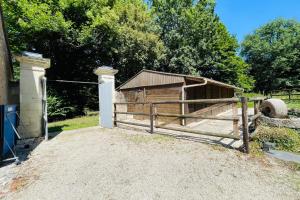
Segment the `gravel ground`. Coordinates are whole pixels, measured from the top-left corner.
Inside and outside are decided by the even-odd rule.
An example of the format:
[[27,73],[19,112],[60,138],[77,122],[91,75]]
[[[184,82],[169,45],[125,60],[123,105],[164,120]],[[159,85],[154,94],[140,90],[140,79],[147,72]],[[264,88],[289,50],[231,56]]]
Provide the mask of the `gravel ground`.
[[152,135],[116,128],[112,130],[98,128],[97,127],[73,131],[63,132],[47,142],[42,142],[31,154],[28,160],[18,166],[6,168],[15,173],[14,179],[6,185],[9,193],[2,192],[3,198],[8,199],[122,199],[229,199],[287,199],[291,200],[300,198],[299,184],[300,174],[289,169],[281,163],[271,158],[254,158],[234,150],[215,145],[177,139],[156,134]]

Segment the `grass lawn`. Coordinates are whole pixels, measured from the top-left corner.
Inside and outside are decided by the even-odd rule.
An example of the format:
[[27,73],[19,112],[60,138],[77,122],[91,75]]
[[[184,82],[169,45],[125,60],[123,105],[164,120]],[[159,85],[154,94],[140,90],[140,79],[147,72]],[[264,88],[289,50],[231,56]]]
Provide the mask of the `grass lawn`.
[[275,95],[281,95],[279,96],[275,96],[272,98],[278,98],[284,100],[287,105],[289,109],[300,109],[300,96],[295,95],[291,94],[291,99],[289,102],[288,98],[288,94],[281,92],[283,93],[278,93]]
[[95,126],[97,126],[99,123],[98,113],[97,112],[94,112],[90,113],[86,116],[79,117],[71,119],[69,119],[61,121],[53,122],[48,124],[48,128],[49,132],[54,132],[70,130]]
[[[247,98],[259,97],[263,97],[263,95],[258,93],[244,93],[240,96],[249,97]],[[247,103],[249,108],[253,108],[254,106],[254,102],[249,102]],[[241,107],[241,103],[238,103],[238,106]]]
[[[287,105],[289,109],[300,109],[300,100],[293,100],[289,101],[285,99],[288,99],[288,96],[286,95],[282,95],[280,96],[274,96],[273,98],[283,99]],[[247,98],[256,97],[261,97],[264,95],[257,93],[245,93],[241,96],[249,97]],[[253,108],[254,107],[254,103],[252,102],[248,102],[248,106],[249,108]],[[300,98],[300,97],[295,96],[291,95],[292,99],[297,97],[298,98]],[[239,102],[239,106],[241,107],[241,105]]]
[[288,108],[293,109],[299,109],[300,111],[300,100],[296,101],[295,99],[295,101],[291,100],[292,101],[285,101],[288,107]]

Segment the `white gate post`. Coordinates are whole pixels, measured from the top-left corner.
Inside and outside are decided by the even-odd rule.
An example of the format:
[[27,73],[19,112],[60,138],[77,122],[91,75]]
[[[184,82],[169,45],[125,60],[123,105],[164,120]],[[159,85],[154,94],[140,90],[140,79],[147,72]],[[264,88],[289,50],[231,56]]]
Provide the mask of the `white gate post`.
[[38,137],[42,136],[43,130],[43,108],[42,104],[43,97],[42,80],[45,74],[45,69],[50,68],[50,59],[43,58],[41,54],[39,54],[28,52],[24,52],[22,56],[17,56],[16,58],[20,63],[20,118],[22,126],[18,127],[24,138],[29,138]]
[[98,80],[99,86],[98,84],[99,105],[99,125],[105,128],[113,128],[113,113],[114,111],[113,104],[115,100],[115,74],[119,71],[109,67],[105,66],[101,66],[94,70],[94,74],[98,75]]

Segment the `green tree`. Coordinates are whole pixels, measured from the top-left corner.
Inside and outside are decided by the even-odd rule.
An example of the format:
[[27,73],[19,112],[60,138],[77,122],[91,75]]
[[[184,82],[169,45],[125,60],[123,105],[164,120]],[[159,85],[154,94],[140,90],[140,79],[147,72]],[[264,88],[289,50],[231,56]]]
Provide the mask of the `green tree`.
[[243,42],[241,53],[244,57],[246,61],[251,67],[250,72],[256,81],[255,86],[256,90],[269,92],[270,91],[276,89],[292,87],[300,85],[300,23],[294,20],[277,19],[255,30],[253,34],[248,35]]
[[[91,1],[83,0],[8,0],[3,2],[5,20],[8,27],[8,32],[11,48],[16,54],[23,50],[35,51],[41,53],[46,57],[51,59],[51,68],[47,70],[47,75],[48,79],[82,80],[85,81],[96,81],[97,79],[93,73],[93,69],[102,65],[111,65],[120,71],[117,76],[117,84],[123,82],[140,70],[144,68],[157,68],[159,64],[164,58],[164,46],[159,37],[158,28],[155,24],[150,12],[145,3],[141,0],[95,0]],[[83,114],[84,107],[97,108],[97,87],[56,83],[49,82],[49,87],[53,89],[58,96],[76,107],[76,114]]]
[[202,75],[211,78],[240,86],[246,89],[250,90],[254,81],[246,75],[248,66],[243,61],[236,53],[238,46],[236,38],[228,33],[226,28],[215,13],[215,2],[211,0],[201,0],[197,1],[189,0],[153,0],[152,7],[154,18],[161,27],[161,37],[166,46],[166,60],[163,64],[163,69],[167,71],[173,71],[179,73]]

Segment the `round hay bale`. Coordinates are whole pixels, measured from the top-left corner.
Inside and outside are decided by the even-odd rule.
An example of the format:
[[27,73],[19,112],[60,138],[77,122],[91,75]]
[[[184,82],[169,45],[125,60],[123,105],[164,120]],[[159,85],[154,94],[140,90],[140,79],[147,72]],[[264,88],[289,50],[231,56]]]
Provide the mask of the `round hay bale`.
[[286,118],[288,114],[288,110],[287,106],[284,101],[283,101],[279,99],[269,99],[264,101],[263,101],[260,107],[262,113],[267,116],[273,118]]

